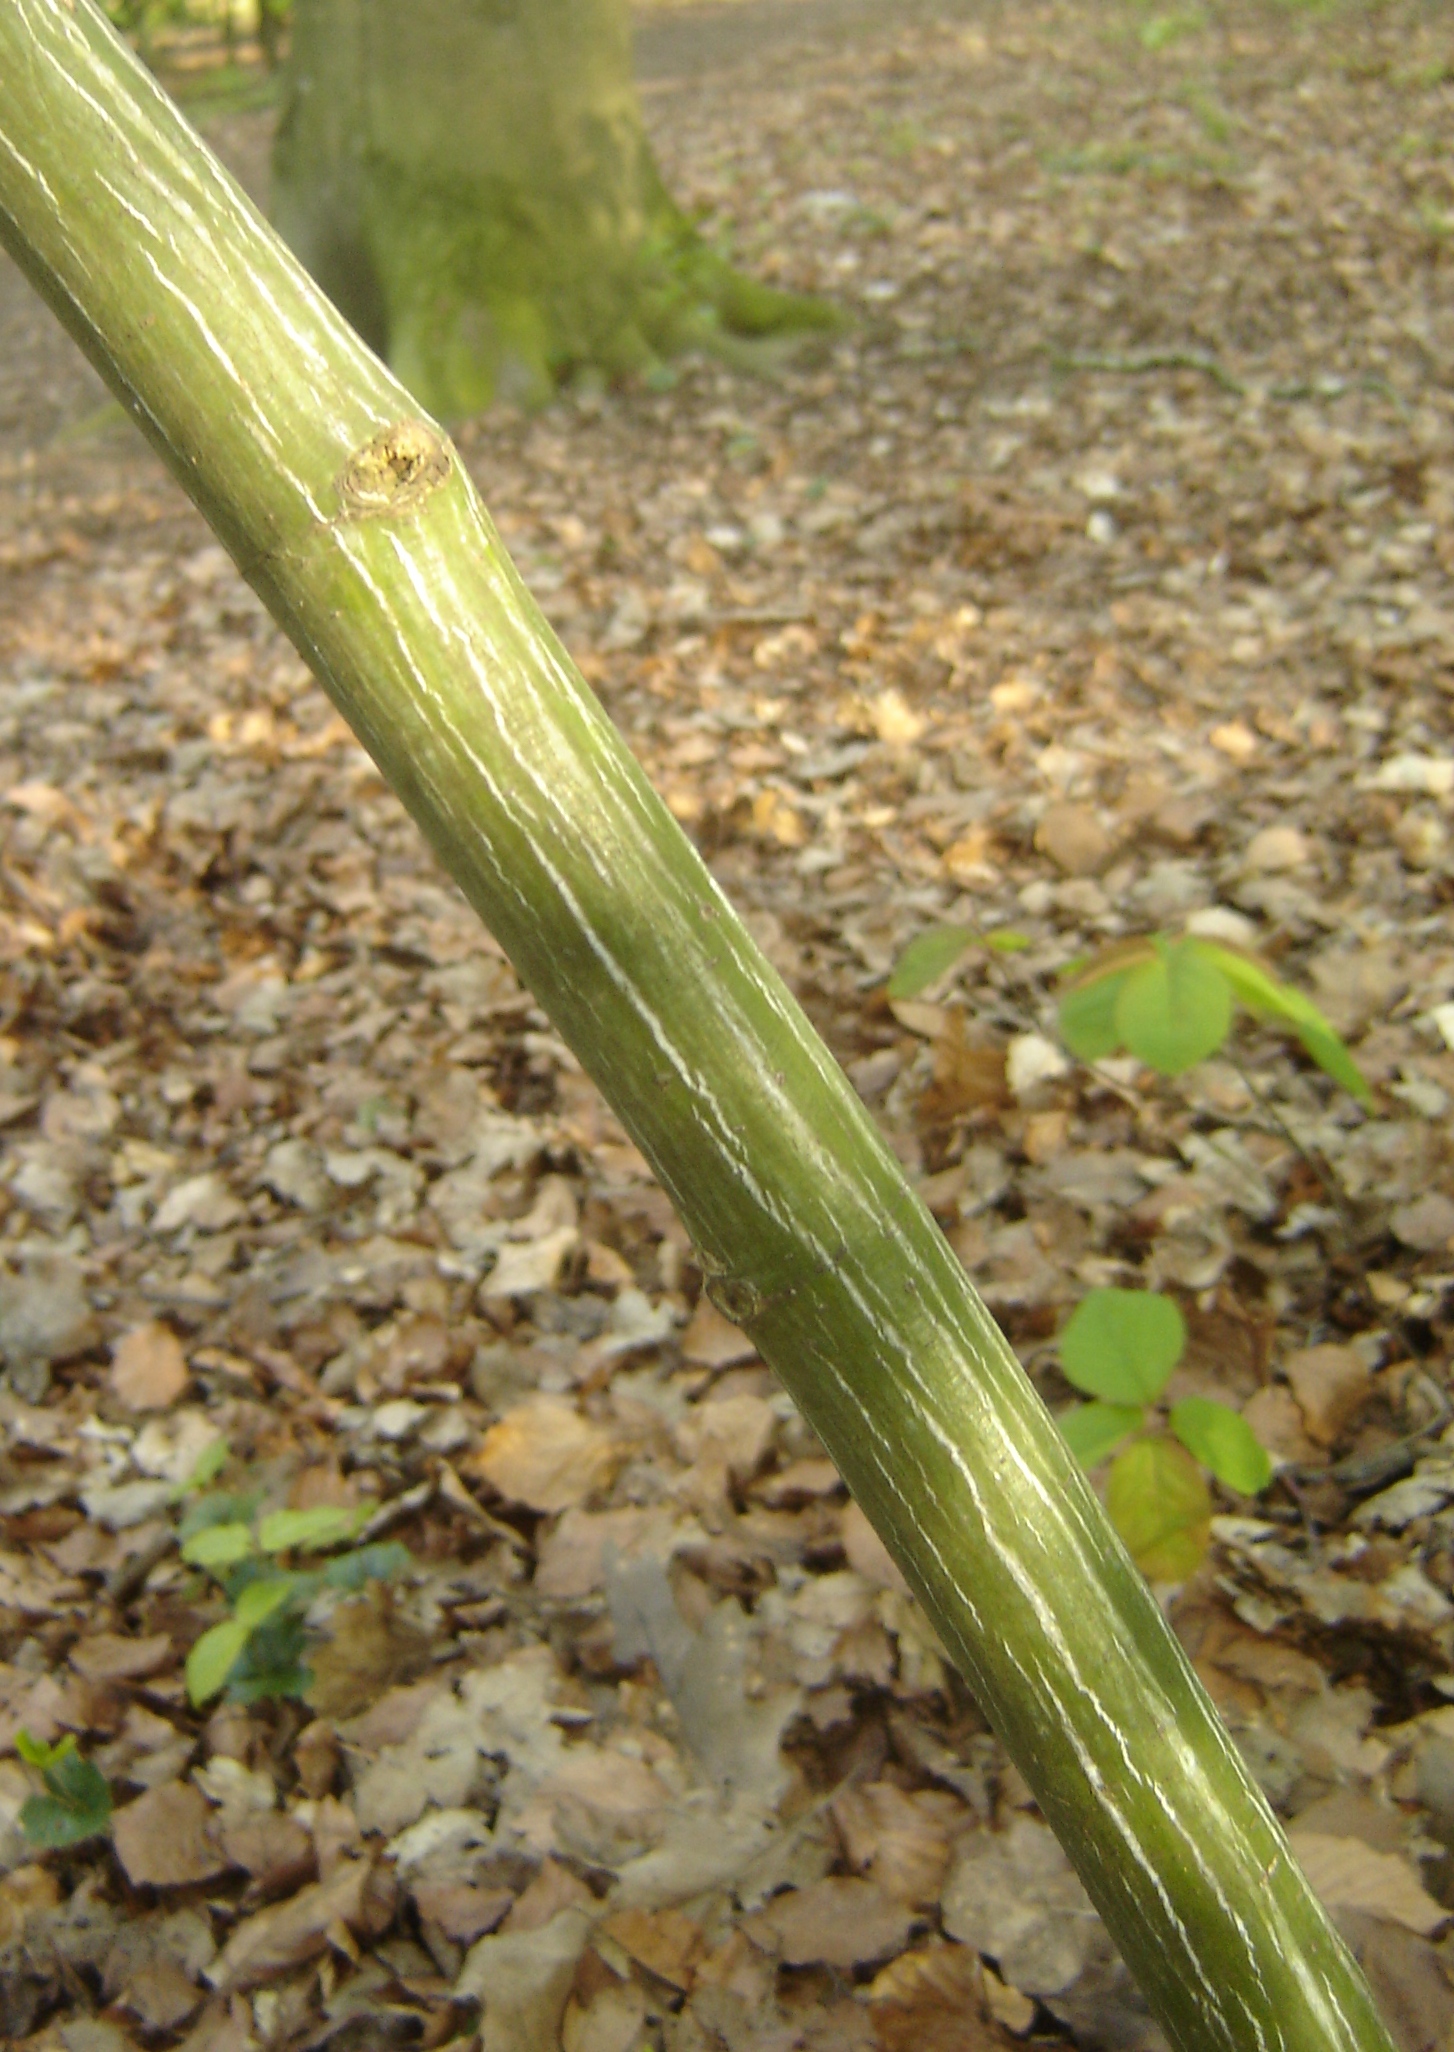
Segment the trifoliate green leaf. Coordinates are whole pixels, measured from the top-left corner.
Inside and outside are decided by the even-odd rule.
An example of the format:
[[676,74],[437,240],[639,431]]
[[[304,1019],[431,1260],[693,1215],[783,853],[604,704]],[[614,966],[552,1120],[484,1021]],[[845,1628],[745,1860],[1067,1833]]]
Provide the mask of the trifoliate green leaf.
[[1272,1459],[1241,1415],[1214,1400],[1192,1397],[1174,1405],[1169,1415],[1170,1428],[1182,1445],[1224,1485],[1244,1495],[1254,1495],[1266,1488],[1273,1475]]
[[1138,1429],[1144,1421],[1143,1407],[1111,1404],[1094,1401],[1071,1407],[1058,1415],[1057,1423],[1072,1452],[1084,1467],[1091,1468],[1106,1458],[1132,1432]]
[[1166,1437],[1137,1440],[1115,1459],[1107,1479],[1106,1500],[1109,1516],[1140,1570],[1152,1581],[1182,1582],[1199,1567],[1209,1544],[1212,1507],[1209,1493],[1197,1465],[1183,1448]]
[[1155,957],[1128,972],[1117,997],[1114,1016],[1118,1038],[1141,1062],[1169,1077],[1180,1075],[1223,1045],[1232,1022],[1232,991],[1218,965],[1193,941],[1158,942]]
[[1112,1055],[1122,1043],[1116,1021],[1116,1007],[1129,970],[1119,968],[1109,974],[1096,976],[1074,986],[1061,998],[1058,1016],[1061,1036],[1070,1052],[1085,1062],[1094,1062]]
[[1115,1406],[1150,1402],[1161,1392],[1185,1345],[1186,1331],[1181,1311],[1173,1299],[1153,1292],[1118,1289],[1094,1289],[1079,1303],[1057,1342],[1063,1371],[1075,1388]]

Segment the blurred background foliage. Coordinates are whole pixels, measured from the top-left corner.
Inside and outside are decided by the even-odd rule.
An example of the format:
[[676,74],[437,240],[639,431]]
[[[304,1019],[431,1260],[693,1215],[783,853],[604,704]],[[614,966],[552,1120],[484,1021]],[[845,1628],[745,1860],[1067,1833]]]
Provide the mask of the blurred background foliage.
[[176,61],[191,43],[215,51],[220,41],[224,63],[259,54],[270,71],[282,58],[292,0],[102,0],[110,19],[150,61],[159,43],[165,44],[168,63]]

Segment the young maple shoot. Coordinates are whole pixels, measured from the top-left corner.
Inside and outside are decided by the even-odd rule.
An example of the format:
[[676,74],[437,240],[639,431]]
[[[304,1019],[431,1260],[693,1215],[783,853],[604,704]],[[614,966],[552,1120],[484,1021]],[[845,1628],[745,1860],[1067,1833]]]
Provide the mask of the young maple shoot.
[[[185,1670],[189,1701],[198,1706],[225,1691],[229,1700],[246,1703],[269,1697],[302,1697],[312,1679],[306,1660],[309,1608],[323,1592],[354,1593],[371,1580],[388,1580],[410,1565],[410,1554],[398,1543],[350,1546],[371,1513],[370,1507],[321,1506],[260,1512],[256,1496],[220,1493],[198,1497],[184,1516],[179,1529],[182,1560],[210,1575],[229,1603],[230,1615],[203,1634],[192,1647]],[[303,1567],[284,1564],[297,1556],[332,1555],[322,1565]]]
[[20,1757],[40,1775],[44,1791],[30,1796],[21,1807],[18,1820],[25,1839],[36,1849],[51,1850],[73,1846],[103,1833],[109,1828],[113,1807],[110,1789],[99,1769],[78,1752],[74,1734],[67,1734],[57,1743],[47,1743],[23,1729],[16,1734],[15,1745]]
[[1371,1091],[1341,1038],[1318,1008],[1301,993],[1282,982],[1251,954],[1193,935],[1170,937],[1154,935],[1123,942],[1072,968],[1072,980],[1059,1005],[1060,1032],[1069,1050],[1090,1064],[1125,1050],[1161,1075],[1177,1077],[1225,1045],[1239,1004],[1255,1017],[1279,1022],[1291,1029],[1315,1063],[1365,1108],[1372,1103]]
[[[1153,1581],[1182,1580],[1200,1564],[1209,1543],[1212,1504],[1201,1467],[1238,1494],[1255,1495],[1271,1481],[1273,1463],[1241,1415],[1213,1399],[1191,1396],[1170,1407],[1166,1430],[1139,1436],[1116,1457],[1106,1481],[1106,1505],[1112,1521],[1141,1570]],[[1063,1412],[1057,1421],[1072,1450],[1087,1468],[1096,1466],[1143,1429],[1185,1348],[1186,1326],[1180,1309],[1172,1298],[1150,1291],[1103,1288],[1091,1291],[1077,1307],[1060,1336],[1059,1353],[1065,1378],[1092,1400]]]

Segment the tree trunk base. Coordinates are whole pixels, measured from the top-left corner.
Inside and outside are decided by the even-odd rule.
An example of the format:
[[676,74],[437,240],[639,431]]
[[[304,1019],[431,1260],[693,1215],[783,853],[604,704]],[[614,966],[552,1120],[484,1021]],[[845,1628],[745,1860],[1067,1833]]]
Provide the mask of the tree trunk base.
[[376,338],[391,366],[428,410],[447,420],[478,412],[496,398],[536,406],[582,374],[640,375],[685,352],[700,351],[744,363],[767,360],[771,345],[836,331],[843,317],[823,300],[771,289],[741,274],[709,247],[665,197],[635,247],[604,246],[572,206],[549,207],[548,195],[533,194],[528,212],[493,195],[408,193],[393,178],[375,192],[364,212],[364,239],[384,332]]
[[297,6],[285,104],[273,161],[277,225],[329,296],[431,412],[447,420],[476,413],[497,397],[532,406],[582,373],[647,373],[670,357],[695,348],[747,362],[769,356],[787,340],[840,328],[843,317],[824,302],[753,283],[709,247],[664,189],[646,140],[630,75],[629,18],[617,0],[308,0]]

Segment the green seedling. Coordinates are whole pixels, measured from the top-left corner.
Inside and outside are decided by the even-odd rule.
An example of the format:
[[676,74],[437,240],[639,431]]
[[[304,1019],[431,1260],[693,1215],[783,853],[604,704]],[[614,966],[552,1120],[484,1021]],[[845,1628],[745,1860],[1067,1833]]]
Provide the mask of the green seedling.
[[1009,929],[998,929],[985,935],[963,924],[928,928],[910,943],[898,960],[886,986],[887,998],[897,1001],[913,999],[956,966],[973,947],[982,946],[1001,954],[1017,953],[1031,945],[1025,936]]
[[[178,1528],[183,1560],[210,1576],[229,1602],[230,1615],[201,1636],[188,1655],[185,1672],[189,1700],[197,1706],[225,1691],[229,1700],[249,1703],[266,1697],[302,1696],[312,1679],[306,1663],[306,1612],[322,1590],[355,1591],[371,1580],[387,1580],[409,1564],[409,1552],[398,1544],[350,1545],[371,1513],[367,1507],[318,1506],[310,1509],[260,1511],[257,1498],[220,1493],[196,1498]],[[295,1566],[297,1557],[332,1555],[319,1565]]]
[[1254,1495],[1267,1486],[1273,1472],[1270,1457],[1238,1413],[1211,1399],[1191,1397],[1171,1406],[1164,1431],[1145,1432],[1149,1414],[1184,1351],[1187,1328],[1173,1299],[1150,1291],[1096,1288],[1079,1304],[1060,1336],[1059,1353],[1065,1378],[1092,1400],[1064,1411],[1058,1421],[1070,1448],[1088,1469],[1121,1449],[1107,1477],[1106,1502],[1111,1519],[1141,1570],[1152,1580],[1181,1581],[1199,1565],[1208,1545],[1212,1505],[1202,1469],[1239,1494]]
[[1275,1020],[1291,1029],[1313,1061],[1365,1108],[1373,1103],[1370,1089],[1341,1038],[1313,1002],[1275,977],[1256,958],[1223,944],[1190,935],[1174,938],[1156,935],[1123,942],[1069,971],[1073,979],[1060,1002],[1059,1026],[1067,1047],[1082,1060],[1093,1063],[1124,1050],[1164,1076],[1177,1077],[1225,1045],[1238,1004],[1257,1018]]
[[39,1773],[46,1793],[31,1795],[20,1808],[19,1821],[23,1835],[34,1848],[51,1850],[75,1845],[107,1831],[113,1810],[110,1788],[98,1768],[79,1754],[74,1736],[68,1733],[57,1745],[38,1740],[22,1728],[16,1735],[16,1748],[23,1760]]

